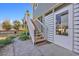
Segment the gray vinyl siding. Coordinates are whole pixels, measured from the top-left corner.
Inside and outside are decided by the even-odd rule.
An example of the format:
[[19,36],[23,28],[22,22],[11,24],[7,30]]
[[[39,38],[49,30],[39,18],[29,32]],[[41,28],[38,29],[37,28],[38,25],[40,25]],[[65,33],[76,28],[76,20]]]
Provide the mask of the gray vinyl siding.
[[45,16],[45,23],[47,24],[45,24],[47,28],[47,32],[46,30],[47,33],[44,35],[47,35],[47,40],[51,42],[53,42],[54,38],[54,16],[52,12],[51,14],[50,14],[47,16]]
[[33,16],[36,16],[34,17],[39,16],[45,13],[46,12],[56,4],[52,3],[38,3],[38,5],[36,9],[36,10],[33,11]]
[[[75,3],[74,5],[73,3],[73,17],[74,15],[73,20],[74,18],[73,23],[73,29],[72,27],[73,31],[73,35],[72,33],[73,37],[73,44],[72,42],[73,46],[73,51],[77,53],[79,53],[79,3]],[[38,6],[36,10],[34,11],[33,15],[34,17],[39,16],[44,16],[43,18],[43,22],[45,25],[45,16],[44,17],[45,12],[49,10],[49,9],[55,5],[55,4],[50,3],[52,4],[48,3],[44,4],[40,3],[39,5],[38,3]],[[52,14],[52,18],[49,14],[47,17],[46,15],[47,18],[46,19],[50,20],[49,21],[48,26],[49,24],[49,26],[48,30],[47,30],[43,30],[45,35],[46,35],[47,35],[47,36],[49,40],[50,38],[52,40],[54,36],[53,33],[54,26],[53,21],[54,19]],[[48,36],[47,33],[48,31],[49,31]]]
[[77,4],[74,4],[74,51],[78,53],[79,53],[79,3],[75,3]]

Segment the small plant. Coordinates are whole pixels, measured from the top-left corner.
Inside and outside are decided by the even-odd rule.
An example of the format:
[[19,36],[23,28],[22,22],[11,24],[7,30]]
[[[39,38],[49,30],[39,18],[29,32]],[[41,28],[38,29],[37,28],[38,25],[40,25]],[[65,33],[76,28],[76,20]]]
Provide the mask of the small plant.
[[28,39],[29,39],[29,35],[25,32],[22,32],[22,34],[21,32],[19,36],[20,40],[24,41]]

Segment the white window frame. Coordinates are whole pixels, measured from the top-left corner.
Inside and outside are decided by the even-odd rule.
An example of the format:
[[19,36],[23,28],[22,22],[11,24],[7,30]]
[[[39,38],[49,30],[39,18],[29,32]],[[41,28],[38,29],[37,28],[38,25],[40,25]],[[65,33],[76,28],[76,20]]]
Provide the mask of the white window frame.
[[[71,50],[73,49],[73,4],[71,4],[67,6],[62,8],[61,9],[56,11],[55,13],[54,11],[54,43],[58,45],[68,49]],[[55,18],[56,14],[62,13],[61,12],[65,11],[68,10],[69,12],[68,16],[69,14],[68,21],[68,36],[60,35],[56,35],[56,16]]]

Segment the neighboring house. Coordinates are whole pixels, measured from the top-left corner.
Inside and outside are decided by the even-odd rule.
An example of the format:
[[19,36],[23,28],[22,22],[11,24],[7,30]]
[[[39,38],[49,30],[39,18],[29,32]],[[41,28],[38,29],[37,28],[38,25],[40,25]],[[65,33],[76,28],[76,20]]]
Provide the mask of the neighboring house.
[[[52,3],[34,3],[36,4],[32,4],[33,8],[33,23],[37,25],[35,26],[37,26],[39,31],[41,31],[47,40],[58,45],[70,50],[75,52],[78,53],[79,53],[79,3],[72,4],[71,2],[71,4],[65,3],[54,3],[56,4]],[[40,24],[36,23],[40,21]]]
[[2,25],[0,22],[0,30],[3,30]]

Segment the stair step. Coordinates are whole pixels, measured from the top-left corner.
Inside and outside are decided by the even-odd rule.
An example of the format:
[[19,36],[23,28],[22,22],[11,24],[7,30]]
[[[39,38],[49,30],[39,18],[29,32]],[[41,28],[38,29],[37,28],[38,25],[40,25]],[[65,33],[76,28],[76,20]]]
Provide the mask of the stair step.
[[42,32],[36,32],[34,33],[39,33],[40,34]]
[[37,46],[39,46],[47,44],[47,41],[43,41],[43,42],[36,43]]
[[44,37],[40,34],[38,34],[34,36],[36,37],[34,38],[39,38]]
[[36,46],[39,46],[47,44],[51,44],[52,43],[46,40],[38,43],[36,43]]
[[39,33],[41,34],[35,34],[35,36],[41,36],[43,34]]
[[46,41],[45,39],[37,39],[39,40],[35,40],[35,44],[40,43]]
[[37,36],[36,35],[35,40],[41,39],[45,38],[41,36]]

